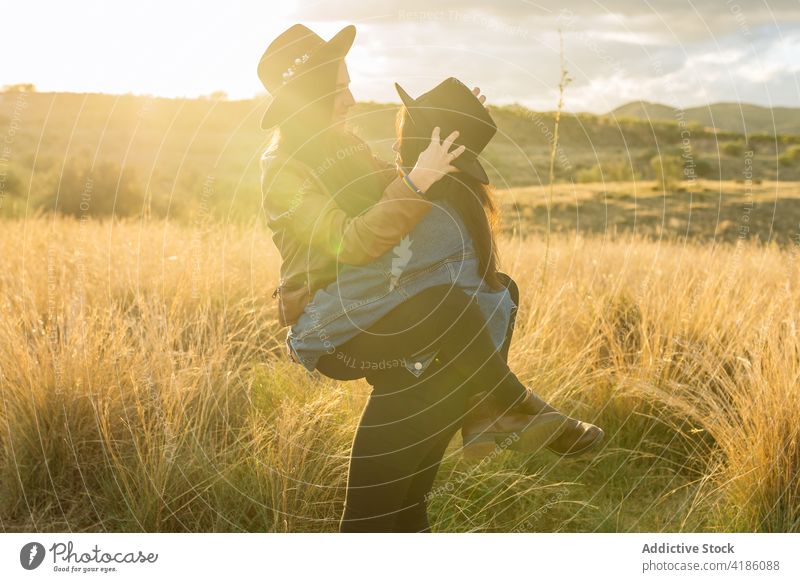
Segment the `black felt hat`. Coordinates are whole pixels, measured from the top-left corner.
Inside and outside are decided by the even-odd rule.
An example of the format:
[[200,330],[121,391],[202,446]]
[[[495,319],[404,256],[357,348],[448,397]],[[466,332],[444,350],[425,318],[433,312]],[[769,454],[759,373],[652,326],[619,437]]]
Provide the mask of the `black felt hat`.
[[420,131],[430,133],[434,127],[440,126],[440,137],[444,138],[457,129],[460,133],[454,143],[465,146],[465,151],[452,162],[453,166],[477,179],[484,184],[489,184],[488,176],[477,158],[498,130],[497,126],[483,105],[467,86],[454,77],[450,77],[429,91],[414,100],[399,84],[395,83],[395,87],[412,120]]
[[295,24],[272,41],[261,57],[257,70],[259,79],[273,98],[262,119],[262,128],[272,127],[283,120],[297,108],[298,100],[322,92],[331,92],[335,87],[320,86],[326,70],[326,66],[344,57],[352,46],[356,31],[355,26],[347,25],[327,42],[303,24]]

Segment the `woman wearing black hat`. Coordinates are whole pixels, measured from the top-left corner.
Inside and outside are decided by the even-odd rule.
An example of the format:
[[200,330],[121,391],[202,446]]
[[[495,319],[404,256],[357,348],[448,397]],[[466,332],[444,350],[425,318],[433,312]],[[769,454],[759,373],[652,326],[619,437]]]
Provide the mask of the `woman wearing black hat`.
[[[308,164],[333,157],[305,157],[305,169],[273,148],[265,158],[265,203],[284,263],[281,287],[281,319],[292,327],[286,341],[294,358],[310,368],[341,379],[365,376],[374,387],[354,440],[341,531],[429,531],[425,502],[442,456],[453,433],[461,427],[467,444],[487,454],[501,442],[520,451],[547,447],[559,454],[575,454],[589,449],[603,437],[600,428],[563,416],[522,385],[505,365],[516,302],[513,283],[496,272],[493,239],[486,212],[492,210],[486,175],[476,158],[497,129],[477,98],[453,78],[414,101],[398,87],[406,107],[401,111],[399,154],[403,170],[375,202],[376,184],[367,180],[360,189],[347,189],[369,175],[348,168],[350,181],[335,189],[334,163]],[[437,124],[465,129],[459,148],[448,153],[450,142],[439,143],[437,126],[430,140],[428,130]],[[324,145],[337,144],[336,158],[358,157],[363,149],[340,136]],[[306,254],[305,277],[298,286],[288,280],[293,258]],[[294,140],[295,151],[308,156],[316,134],[306,129],[303,140]],[[311,264],[310,255],[327,256],[328,264]],[[372,196],[373,202],[358,210],[353,202]],[[308,54],[294,62],[299,66],[313,61]],[[374,165],[372,175],[385,173],[385,167]],[[308,107],[308,99],[295,104],[296,110]],[[298,71],[290,71],[281,78],[291,79]],[[394,189],[399,180],[406,192]]]

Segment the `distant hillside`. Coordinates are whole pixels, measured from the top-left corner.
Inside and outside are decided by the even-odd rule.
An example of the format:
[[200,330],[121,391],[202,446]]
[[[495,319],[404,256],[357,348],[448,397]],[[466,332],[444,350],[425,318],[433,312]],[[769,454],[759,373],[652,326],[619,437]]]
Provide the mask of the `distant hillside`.
[[[686,122],[694,122],[710,128],[751,135],[761,133],[772,135],[793,134],[800,134],[800,108],[792,108],[784,107],[768,108],[750,104],[728,103],[716,103],[705,106],[690,108],[681,111]],[[639,101],[629,103],[614,109],[609,115],[618,118],[628,118],[658,121],[676,121],[681,113],[668,105]]]
[[[0,133],[13,141],[0,159],[0,215],[10,216],[55,209],[70,214],[137,215],[145,209],[154,215],[191,216],[196,212],[212,212],[233,219],[248,219],[260,211],[260,170],[257,161],[271,138],[258,124],[266,104],[265,100],[173,99],[128,95],[0,92]],[[800,180],[800,136],[751,136],[748,145],[739,133],[705,130],[701,124],[691,124],[690,151],[682,147],[683,134],[674,120],[650,122],[629,118],[582,114],[562,116],[555,179],[560,182],[619,182],[657,179],[671,192],[685,189],[681,182],[688,176],[718,180],[742,180],[745,171],[751,172],[754,180]],[[547,184],[554,114],[538,113],[515,105],[490,108],[499,131],[484,153],[485,165],[492,181],[499,188]],[[360,103],[351,111],[350,124],[384,160],[393,160],[395,104]],[[745,150],[746,145],[755,151],[751,157]]]
[[621,119],[629,118],[643,120],[666,121],[675,121],[675,112],[673,108],[662,104],[638,101],[628,103],[617,108],[610,112],[609,115]]

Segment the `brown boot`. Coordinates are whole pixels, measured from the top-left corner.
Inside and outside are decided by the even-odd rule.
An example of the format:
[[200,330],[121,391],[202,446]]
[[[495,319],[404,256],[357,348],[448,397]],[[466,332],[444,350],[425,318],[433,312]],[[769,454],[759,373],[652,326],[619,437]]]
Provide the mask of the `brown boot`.
[[534,394],[532,391],[528,390],[529,394],[516,408],[520,411],[529,414],[559,414],[562,418],[564,430],[547,444],[547,449],[556,454],[563,456],[577,456],[594,450],[604,438],[604,431],[598,426],[566,416],[561,413]]
[[485,458],[494,453],[498,447],[531,454],[540,450],[562,434],[566,428],[563,414],[549,412],[533,415],[522,413],[514,409],[499,406],[486,392],[481,392],[470,398],[467,403],[468,411],[461,429],[463,445],[462,452],[465,459],[472,461]]
[[572,426],[565,430],[562,435],[550,442],[547,447],[551,452],[563,456],[577,456],[594,451],[604,438],[604,431],[599,427],[592,424],[567,417]]

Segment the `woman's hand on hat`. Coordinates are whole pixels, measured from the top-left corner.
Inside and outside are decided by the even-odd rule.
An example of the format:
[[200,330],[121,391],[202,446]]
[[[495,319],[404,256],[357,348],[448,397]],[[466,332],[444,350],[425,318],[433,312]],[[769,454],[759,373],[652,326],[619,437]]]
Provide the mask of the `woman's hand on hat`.
[[485,106],[486,96],[480,94],[480,88],[478,87],[473,87],[472,92],[479,101],[479,102]]
[[458,169],[450,163],[465,151],[465,146],[462,145],[450,151],[454,141],[459,135],[459,131],[454,131],[440,143],[440,130],[438,126],[433,129],[430,144],[419,156],[414,168],[409,172],[408,176],[417,188],[424,192],[445,175]]

